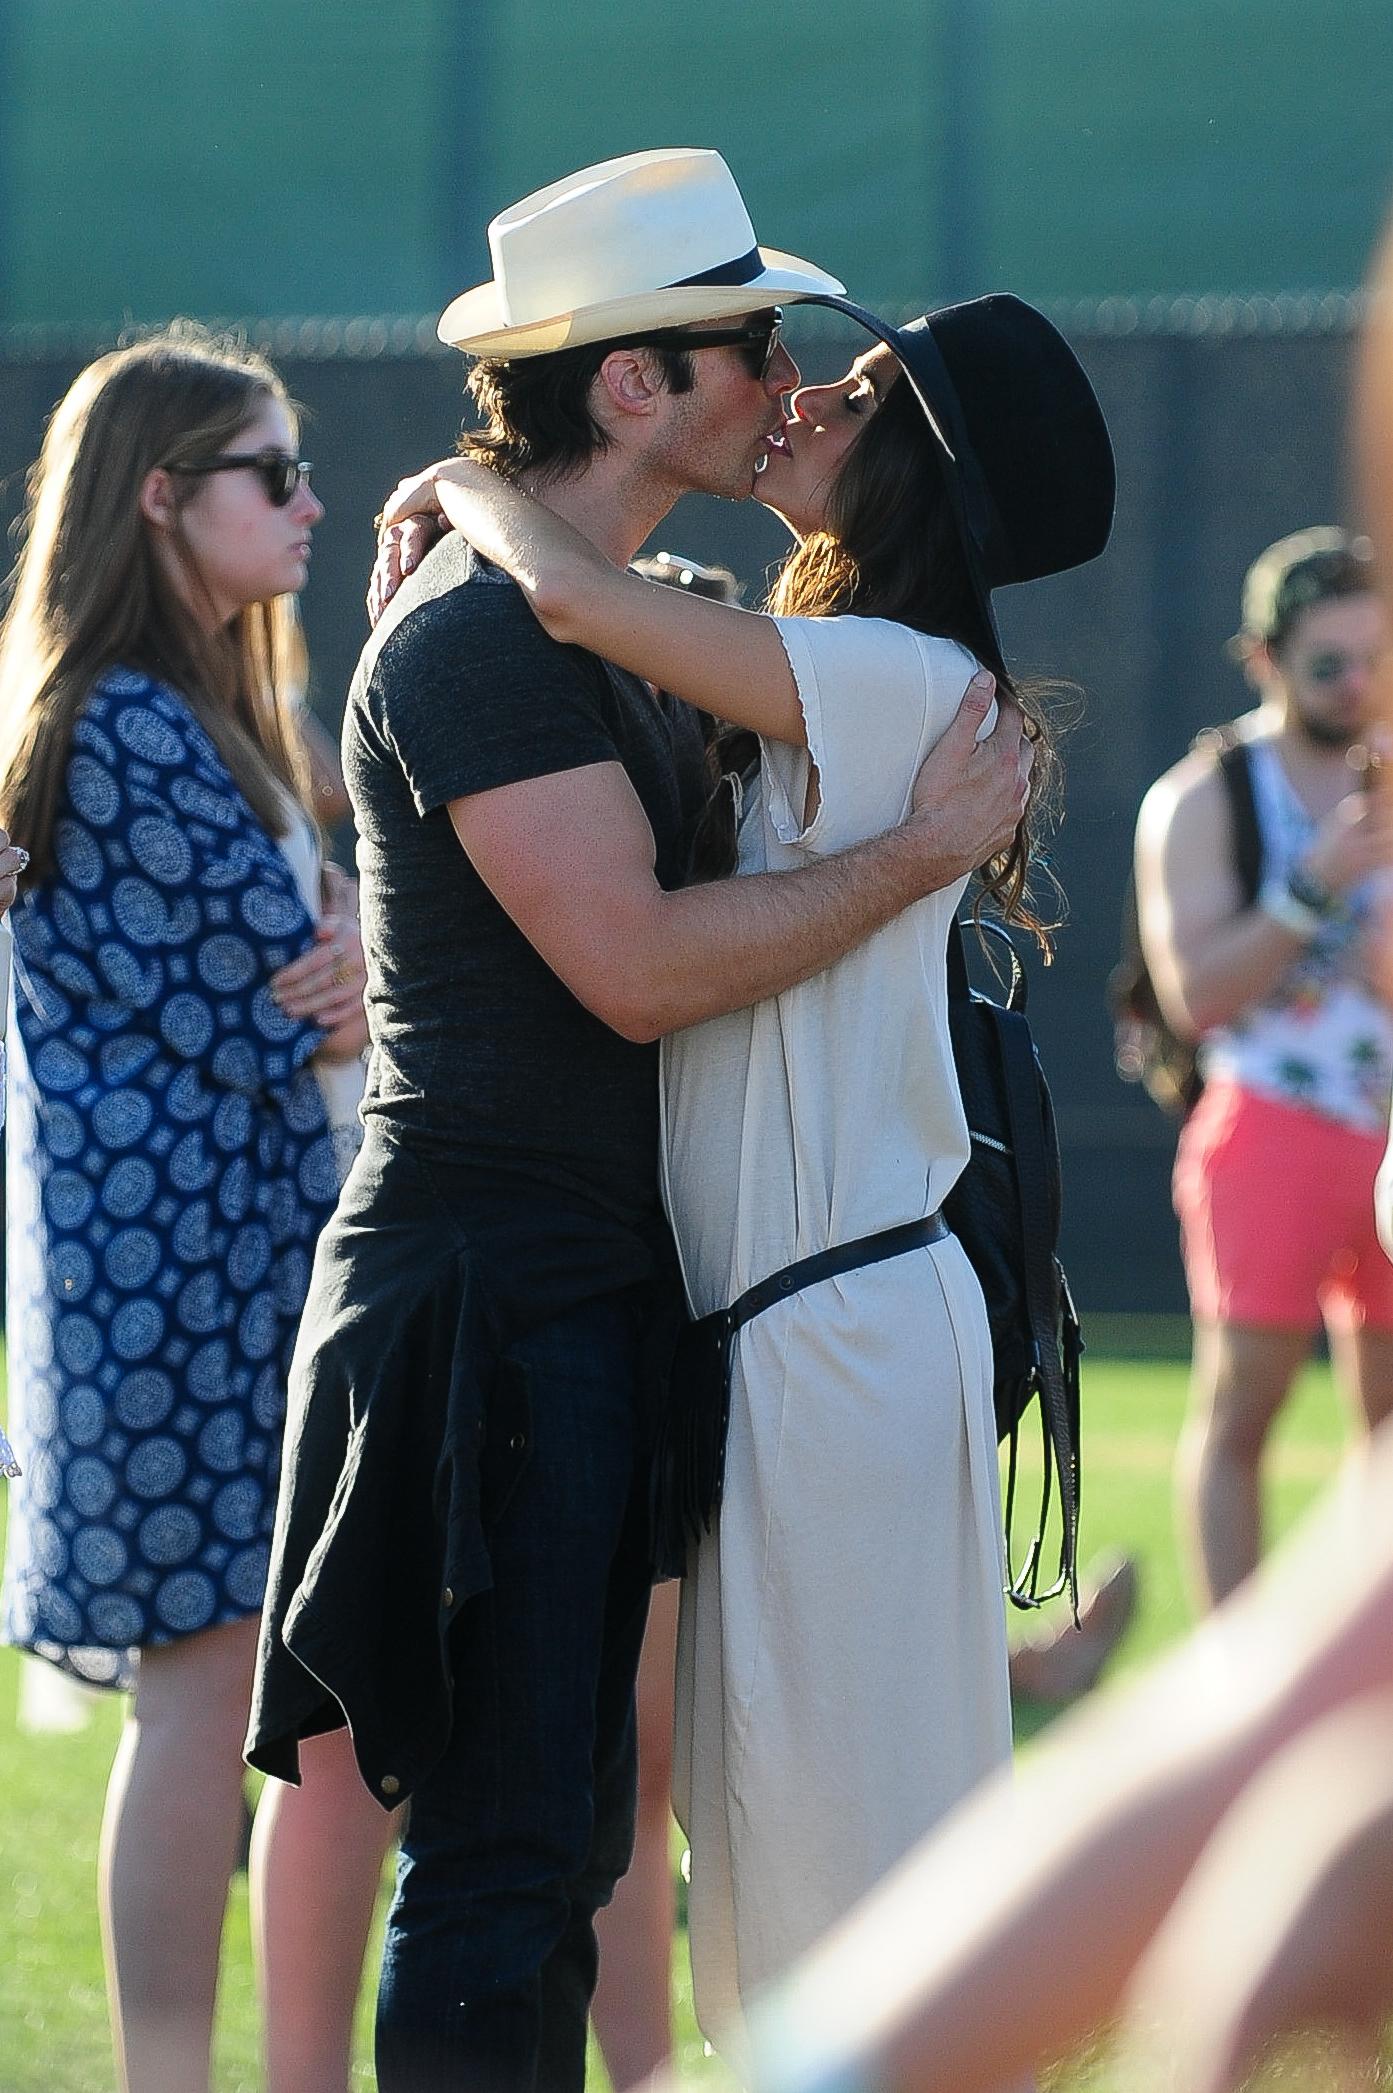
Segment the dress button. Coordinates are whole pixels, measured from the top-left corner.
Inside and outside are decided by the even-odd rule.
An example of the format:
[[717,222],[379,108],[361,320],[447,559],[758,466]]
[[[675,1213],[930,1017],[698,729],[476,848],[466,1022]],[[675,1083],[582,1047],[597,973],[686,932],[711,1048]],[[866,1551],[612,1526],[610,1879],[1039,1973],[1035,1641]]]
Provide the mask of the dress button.
[[391,1774],[386,1774],[381,1779],[379,1784],[382,1792],[387,1795],[396,1795],[400,1790],[400,1783],[399,1778]]
[[527,1442],[526,1433],[518,1432],[513,1434],[509,1441],[510,1449],[515,1452],[521,1452],[526,1448]]
[[442,1606],[447,1609],[452,1607],[454,1603],[454,1593],[452,1588],[447,1586],[444,1590],[442,1596]]

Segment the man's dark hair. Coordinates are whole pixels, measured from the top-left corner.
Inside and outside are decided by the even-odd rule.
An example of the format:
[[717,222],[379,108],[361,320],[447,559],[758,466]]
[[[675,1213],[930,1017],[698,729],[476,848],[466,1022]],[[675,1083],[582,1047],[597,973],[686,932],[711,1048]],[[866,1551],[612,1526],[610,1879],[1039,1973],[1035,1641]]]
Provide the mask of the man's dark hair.
[[[561,480],[575,474],[610,447],[610,438],[591,410],[590,396],[593,383],[613,344],[601,342],[530,358],[478,360],[470,371],[466,389],[480,413],[481,427],[463,432],[459,446],[464,453],[491,465],[510,482],[526,472]],[[694,376],[690,353],[664,346],[654,346],[643,351],[654,359],[667,392],[681,394],[691,390]]]

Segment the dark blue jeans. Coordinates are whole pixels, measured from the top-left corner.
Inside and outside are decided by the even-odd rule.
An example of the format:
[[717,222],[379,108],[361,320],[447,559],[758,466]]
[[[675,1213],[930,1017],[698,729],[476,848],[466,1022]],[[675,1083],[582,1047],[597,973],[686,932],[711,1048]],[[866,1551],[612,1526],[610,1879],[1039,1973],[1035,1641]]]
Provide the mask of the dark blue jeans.
[[530,1459],[488,1533],[494,1586],[464,1607],[454,1630],[455,1720],[447,1755],[413,1795],[388,1924],[378,2008],[376,2062],[381,2093],[575,2093],[583,2087],[588,2010],[598,1968],[593,1919],[630,1861],[635,1809],[634,1682],[650,1592],[635,1313],[621,1296],[586,1303],[535,1330],[510,1353],[525,1375],[531,1413]]

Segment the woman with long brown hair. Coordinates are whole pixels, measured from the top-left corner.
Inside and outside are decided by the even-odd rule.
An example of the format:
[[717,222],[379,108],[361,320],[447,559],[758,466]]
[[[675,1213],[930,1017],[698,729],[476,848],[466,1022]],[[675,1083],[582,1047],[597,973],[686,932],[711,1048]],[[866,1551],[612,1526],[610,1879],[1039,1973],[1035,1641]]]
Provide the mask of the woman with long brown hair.
[[[120,2078],[126,2089],[205,2090],[223,1915],[243,1822],[241,1749],[275,1499],[286,1373],[316,1238],[337,1196],[332,1122],[351,1116],[352,1075],[365,1041],[360,942],[346,914],[325,914],[290,691],[298,650],[291,615],[319,517],[289,400],[271,367],[246,349],[181,327],[99,359],[57,405],[32,481],[24,544],[0,649],[0,806],[32,850],[32,873],[14,920],[17,995],[8,1184],[10,1418],[21,1472],[10,1501],[5,1636],[80,1678],[134,1691],[108,1790],[100,1866],[101,1914]],[[345,2087],[353,2001],[387,1828],[338,1739],[326,1741],[300,1793],[279,1788],[253,1843],[254,1902],[268,2012],[268,2084],[285,2092]]]
[[[690,1925],[698,2014],[707,2032],[729,2040],[742,2003],[847,1910],[1011,1748],[989,1337],[979,1285],[938,1211],[970,1153],[948,1036],[945,955],[962,882],[921,901],[830,968],[780,995],[664,1040],[664,1189],[694,1315],[711,1315],[758,1288],[761,1306],[737,1332],[720,1523],[692,1550],[683,1591],[678,1694],[678,1811],[692,1843]],[[1047,720],[1006,671],[990,591],[1078,564],[1102,551],[1111,521],[1114,471],[1106,431],[1086,376],[1056,330],[1017,299],[982,299],[894,330],[858,311],[878,340],[837,383],[795,390],[783,426],[768,438],[755,491],[799,539],[762,615],[684,597],[618,570],[544,504],[507,485],[507,460],[451,462],[398,492],[389,520],[435,502],[486,558],[514,576],[552,637],[590,649],[757,737],[757,762],[720,793],[739,827],[733,859],[707,854],[707,870],[780,871],[844,849],[905,819],[916,772],[983,666],[1023,706],[1035,740],[1036,807],[1051,766]],[[1027,897],[1033,812],[1027,805],[1010,846],[979,875],[986,900],[1045,935]]]

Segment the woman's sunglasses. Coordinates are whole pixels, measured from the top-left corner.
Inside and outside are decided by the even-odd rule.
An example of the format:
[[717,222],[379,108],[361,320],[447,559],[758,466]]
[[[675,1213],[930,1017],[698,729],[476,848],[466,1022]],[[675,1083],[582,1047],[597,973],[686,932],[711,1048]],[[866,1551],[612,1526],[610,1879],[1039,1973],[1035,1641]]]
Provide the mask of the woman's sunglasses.
[[783,314],[776,306],[771,311],[757,315],[741,326],[704,329],[668,328],[617,338],[607,345],[612,348],[637,347],[660,347],[687,350],[730,346],[741,348],[751,375],[761,382],[765,380],[780,345]]
[[310,461],[293,458],[277,449],[266,449],[255,453],[233,453],[171,468],[183,474],[203,475],[232,470],[252,470],[259,476],[268,499],[276,507],[287,506],[299,488],[311,486],[313,466]]

